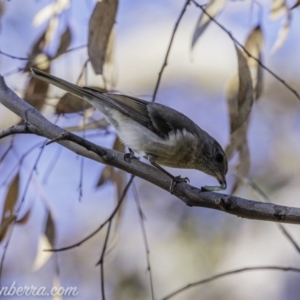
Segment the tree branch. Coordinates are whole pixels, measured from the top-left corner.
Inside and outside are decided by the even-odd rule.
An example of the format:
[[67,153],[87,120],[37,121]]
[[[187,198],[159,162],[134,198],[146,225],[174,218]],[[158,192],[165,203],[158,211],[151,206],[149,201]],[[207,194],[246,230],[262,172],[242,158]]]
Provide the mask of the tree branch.
[[194,287],[202,285],[230,275],[252,271],[267,271],[274,270],[288,272],[293,272],[300,273],[300,269],[298,268],[290,267],[270,266],[258,266],[256,267],[247,267],[239,269],[237,269],[215,275],[199,281],[191,283],[162,298],[161,300],[165,300],[170,299],[182,292]]
[[[131,164],[126,162],[122,153],[96,145],[71,133],[67,132],[49,121],[37,110],[17,96],[5,83],[4,78],[0,75],[0,102],[27,122],[26,128],[31,133],[42,136],[55,141],[70,150],[80,155],[91,159],[98,162],[118,168],[143,179],[167,191],[168,191],[171,184],[171,179],[166,175],[155,168],[138,160],[131,160]],[[180,183],[174,189],[173,194],[189,206],[193,206],[204,207],[223,211],[244,218],[260,220],[287,223],[300,224],[300,208],[290,207],[254,201],[224,194],[209,192],[203,192],[199,189],[185,183]]]

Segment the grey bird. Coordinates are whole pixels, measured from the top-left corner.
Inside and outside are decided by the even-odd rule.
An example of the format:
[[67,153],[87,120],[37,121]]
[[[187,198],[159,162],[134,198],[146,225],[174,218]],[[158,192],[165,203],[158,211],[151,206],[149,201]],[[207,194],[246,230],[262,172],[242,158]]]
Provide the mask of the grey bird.
[[79,97],[88,102],[104,114],[107,119],[115,128],[119,137],[122,141],[130,150],[130,154],[126,154],[124,158],[134,157],[134,153],[149,160],[150,163],[172,178],[171,192],[177,183],[183,181],[187,182],[188,178],[181,178],[181,176],[173,176],[160,166],[161,165],[174,168],[195,169],[203,172],[216,178],[221,186],[203,186],[202,191],[214,191],[223,190],[227,187],[225,175],[228,169],[228,164],[226,156],[221,146],[217,141],[185,115],[167,106],[160,104],[143,100],[126,95],[107,93],[103,93],[87,87],[81,87],[49,74],[32,68],[31,72],[33,76],[56,86]]

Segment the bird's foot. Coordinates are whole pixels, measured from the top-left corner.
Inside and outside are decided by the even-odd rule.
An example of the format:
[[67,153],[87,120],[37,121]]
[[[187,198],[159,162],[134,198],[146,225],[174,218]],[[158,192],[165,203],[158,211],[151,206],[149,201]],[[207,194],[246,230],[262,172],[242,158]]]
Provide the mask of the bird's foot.
[[138,159],[134,154],[134,153],[129,147],[129,153],[124,154],[124,159],[127,163],[131,163],[131,160],[134,159]]
[[171,194],[173,194],[173,191],[177,184],[182,182],[189,183],[190,181],[188,177],[184,177],[183,179],[180,175],[178,176],[176,176],[172,177],[172,180],[169,191],[170,191]]

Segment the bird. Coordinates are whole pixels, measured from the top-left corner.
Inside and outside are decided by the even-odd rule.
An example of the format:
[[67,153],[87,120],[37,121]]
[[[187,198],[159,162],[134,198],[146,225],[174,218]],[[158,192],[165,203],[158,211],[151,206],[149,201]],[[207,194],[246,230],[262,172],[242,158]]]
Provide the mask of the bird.
[[201,191],[217,191],[227,189],[226,176],[228,169],[228,162],[224,151],[220,145],[216,140],[184,114],[168,106],[161,104],[147,101],[127,95],[113,93],[103,92],[87,87],[81,87],[32,67],[31,72],[32,76],[56,86],[86,101],[100,111],[116,130],[116,132],[122,142],[128,147],[130,152],[124,155],[125,161],[130,161],[130,158],[143,157],[147,159],[151,164],[169,176],[172,180],[170,191],[172,193],[175,186],[180,182],[189,182],[189,178],[178,176],[174,176],[167,171],[162,166],[184,169],[196,169],[216,178],[220,185],[212,186],[202,186]]

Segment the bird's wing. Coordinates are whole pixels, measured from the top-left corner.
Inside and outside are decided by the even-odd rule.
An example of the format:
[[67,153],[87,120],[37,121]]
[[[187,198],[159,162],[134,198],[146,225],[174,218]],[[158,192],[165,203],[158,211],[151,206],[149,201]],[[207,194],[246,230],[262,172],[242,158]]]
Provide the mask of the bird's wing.
[[59,87],[89,102],[94,105],[95,103],[95,98],[101,99],[105,105],[115,109],[139,123],[158,135],[163,138],[167,138],[171,133],[179,130],[183,131],[185,130],[192,133],[199,131],[200,129],[197,125],[184,115],[179,112],[161,104],[150,102],[129,96],[120,94],[104,93],[92,88],[85,87],[81,87],[39,70],[31,68],[32,75],[35,77]]
[[112,105],[121,112],[127,115],[137,122],[144,126],[156,134],[163,138],[167,138],[171,132],[175,132],[178,130],[186,130],[191,132],[195,132],[196,124],[184,115],[179,112],[161,104],[150,102],[144,100],[129,96],[120,94],[103,93],[89,88],[83,87],[93,93],[98,93],[99,97],[105,96],[110,99],[111,105]]

